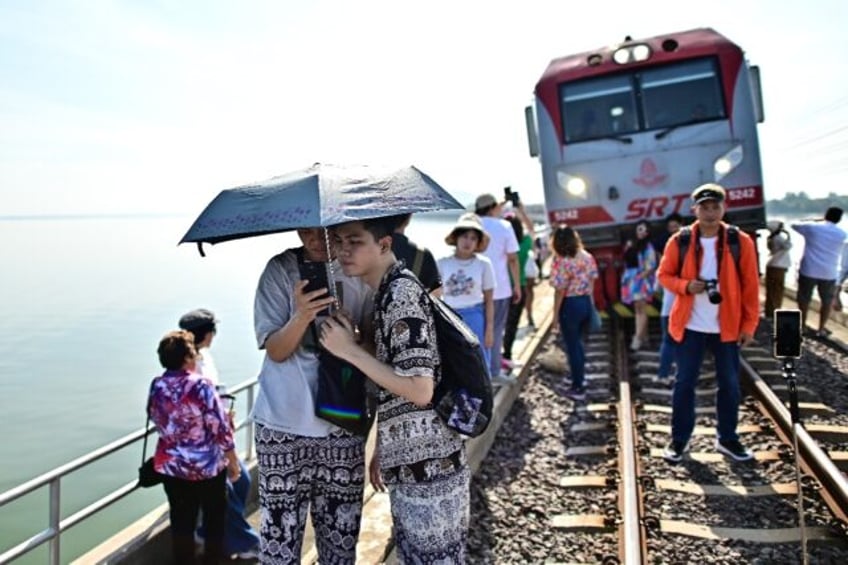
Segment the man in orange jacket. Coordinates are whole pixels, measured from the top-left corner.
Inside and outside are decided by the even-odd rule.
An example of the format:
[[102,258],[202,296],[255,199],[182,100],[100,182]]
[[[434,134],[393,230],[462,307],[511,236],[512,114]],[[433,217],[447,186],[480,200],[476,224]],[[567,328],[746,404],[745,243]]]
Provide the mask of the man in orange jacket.
[[739,230],[739,259],[738,266],[728,245],[728,225],[721,221],[725,211],[725,190],[718,184],[704,184],[692,192],[692,209],[697,220],[691,227],[690,242],[681,266],[680,259],[679,232],[669,240],[658,270],[659,281],[667,290],[677,295],[669,317],[669,333],[676,343],[678,371],[672,399],[672,442],[664,449],[663,457],[670,462],[679,462],[686,451],[695,425],[695,390],[705,351],[709,348],[715,360],[717,390],[716,399],[717,432],[716,449],[738,461],[750,460],[754,455],[740,443],[736,431],[740,398],[739,381],[739,348],[752,342],[759,318],[759,287],[756,250],[752,238]]

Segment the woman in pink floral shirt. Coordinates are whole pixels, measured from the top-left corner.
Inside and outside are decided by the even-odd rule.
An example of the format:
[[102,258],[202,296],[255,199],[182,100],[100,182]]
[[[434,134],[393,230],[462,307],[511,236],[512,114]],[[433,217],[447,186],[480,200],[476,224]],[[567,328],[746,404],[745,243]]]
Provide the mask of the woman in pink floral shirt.
[[554,310],[557,314],[553,323],[553,327],[560,330],[567,354],[570,368],[571,386],[565,395],[572,399],[580,401],[585,400],[585,358],[583,336],[589,324],[592,310],[592,295],[595,280],[598,276],[597,264],[593,256],[584,249],[578,233],[572,228],[563,225],[557,228],[552,235],[552,245],[556,255],[552,263],[550,279],[555,291],[555,299]]
[[212,382],[193,372],[197,357],[192,334],[186,331],[175,331],[166,335],[159,344],[158,355],[165,372],[151,383],[148,412],[159,433],[154,459],[154,469],[164,477],[163,484],[169,501],[173,556],[176,563],[195,563],[193,533],[198,519],[198,511],[202,509],[206,534],[204,563],[218,563],[223,556],[223,542],[226,506],[226,477],[235,482],[241,471],[234,450],[233,435],[225,412]]

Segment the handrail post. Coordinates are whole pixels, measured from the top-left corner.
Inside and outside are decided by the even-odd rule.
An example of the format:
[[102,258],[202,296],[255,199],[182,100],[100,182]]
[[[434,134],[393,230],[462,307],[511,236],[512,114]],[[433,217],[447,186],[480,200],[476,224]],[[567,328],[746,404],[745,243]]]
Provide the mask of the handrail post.
[[60,565],[61,549],[61,534],[60,527],[61,515],[60,511],[61,481],[61,477],[57,477],[50,482],[49,491],[49,522],[53,535],[49,543],[49,562],[53,565]]
[[[247,431],[246,429],[247,442],[246,457],[248,461],[252,460],[254,447],[254,427],[248,419]],[[247,388],[247,404],[248,416],[252,413],[253,409],[255,393],[255,387],[258,386],[258,381]]]

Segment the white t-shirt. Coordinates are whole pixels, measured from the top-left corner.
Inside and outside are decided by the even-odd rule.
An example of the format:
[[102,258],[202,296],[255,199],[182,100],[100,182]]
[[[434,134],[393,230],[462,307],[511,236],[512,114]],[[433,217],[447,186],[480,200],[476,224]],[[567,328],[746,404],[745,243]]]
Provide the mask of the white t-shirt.
[[440,258],[437,263],[442,280],[442,299],[450,306],[456,309],[471,307],[483,303],[483,291],[493,289],[495,284],[493,268],[489,258],[480,254],[476,254],[468,259],[460,259],[455,256],[451,256]]
[[210,348],[204,347],[199,350],[200,357],[197,359],[196,366],[196,371],[203,376],[211,381],[216,387],[220,384],[219,379],[219,374],[211,354],[210,352]]
[[[690,318],[686,326],[687,329],[704,333],[720,334],[720,329],[718,317],[719,311],[719,305],[710,302],[706,291],[694,295],[694,302]],[[702,260],[698,277],[702,280],[718,279],[718,273],[716,255],[716,245],[719,238],[715,237],[699,237],[702,250]],[[716,282],[716,287],[720,292],[720,288]]]
[[[315,415],[315,399],[317,392],[319,363],[316,351],[305,346],[303,342],[288,358],[281,362],[273,361],[266,352],[258,378],[259,390],[250,418],[255,422],[275,430],[296,435],[312,437],[325,437],[339,428]],[[254,303],[254,326],[258,347],[263,350],[269,336],[288,322],[295,311],[293,284],[301,278],[296,255],[293,250],[288,250],[270,259],[259,280]],[[344,275],[335,261],[333,271],[337,283],[341,283],[343,310],[347,311],[357,323],[361,323],[364,312],[363,307],[368,299],[369,291],[361,279]],[[316,326],[324,319],[319,318]]]
[[495,283],[493,297],[496,301],[513,296],[508,264],[508,254],[517,253],[520,248],[512,226],[505,220],[485,215],[481,220],[484,228],[490,237],[490,242],[483,254],[490,259],[494,271]]

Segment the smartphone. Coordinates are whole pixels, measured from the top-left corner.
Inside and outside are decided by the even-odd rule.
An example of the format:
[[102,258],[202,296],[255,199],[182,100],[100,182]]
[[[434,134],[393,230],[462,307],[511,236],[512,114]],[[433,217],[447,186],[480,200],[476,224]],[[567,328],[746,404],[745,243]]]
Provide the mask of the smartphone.
[[518,206],[519,202],[519,196],[518,192],[513,192],[510,186],[506,186],[508,187],[504,187],[504,201],[510,201],[514,206]]
[[774,357],[779,358],[801,358],[801,353],[802,339],[801,314],[800,310],[780,309],[774,311],[773,319],[774,331]]
[[[323,262],[303,262],[298,264],[301,280],[306,280],[309,282],[303,290],[304,293],[315,291],[323,288],[327,290],[329,296],[330,290],[327,269],[327,264]],[[319,315],[330,315],[329,307],[317,313]]]

